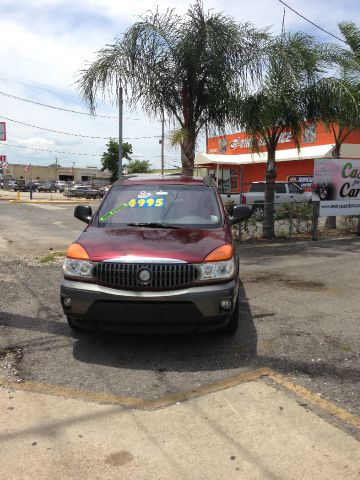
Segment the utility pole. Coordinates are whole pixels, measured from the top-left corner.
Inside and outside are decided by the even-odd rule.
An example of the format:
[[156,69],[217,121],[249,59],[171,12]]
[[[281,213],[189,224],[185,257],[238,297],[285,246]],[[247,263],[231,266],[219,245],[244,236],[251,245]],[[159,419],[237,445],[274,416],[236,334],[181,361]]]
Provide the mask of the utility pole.
[[123,94],[123,90],[121,86],[119,88],[118,101],[119,99],[119,146],[118,167],[118,180],[120,180],[122,176],[122,168],[123,146]]
[[208,124],[206,120],[205,125],[205,139],[206,143],[205,150],[207,154],[208,152]]
[[162,122],[161,120],[162,125],[162,129],[161,140],[158,142],[161,143],[161,175],[164,175],[164,112],[163,110],[162,117]]

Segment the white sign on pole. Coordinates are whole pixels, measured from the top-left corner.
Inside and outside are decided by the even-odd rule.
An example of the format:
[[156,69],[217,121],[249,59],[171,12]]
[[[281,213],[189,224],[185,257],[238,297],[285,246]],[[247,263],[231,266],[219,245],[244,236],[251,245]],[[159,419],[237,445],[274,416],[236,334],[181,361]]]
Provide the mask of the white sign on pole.
[[315,160],[314,165],[313,191],[312,198],[313,201],[320,201],[320,216],[331,216],[360,215],[360,160],[346,159],[322,158]]

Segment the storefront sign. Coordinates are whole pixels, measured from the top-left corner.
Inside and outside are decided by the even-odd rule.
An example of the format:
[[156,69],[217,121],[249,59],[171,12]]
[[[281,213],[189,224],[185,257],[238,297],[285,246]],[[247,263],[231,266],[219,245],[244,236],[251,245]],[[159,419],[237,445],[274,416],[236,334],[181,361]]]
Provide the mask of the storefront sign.
[[287,177],[288,184],[289,183],[294,183],[303,189],[308,189],[312,187],[313,177],[314,176],[308,175],[292,175]]
[[312,198],[313,201],[320,201],[320,216],[327,216],[350,215],[360,215],[360,160],[324,158],[324,159],[315,159],[314,166],[313,193]]
[[[233,150],[237,148],[251,148],[252,146],[252,139],[250,138],[241,139],[239,138],[235,138],[230,144],[230,149]],[[292,133],[290,132],[284,132],[280,134],[280,135],[278,143],[280,144],[283,143],[287,143],[292,141]],[[259,142],[259,146],[263,146],[266,144],[264,139],[260,139]]]

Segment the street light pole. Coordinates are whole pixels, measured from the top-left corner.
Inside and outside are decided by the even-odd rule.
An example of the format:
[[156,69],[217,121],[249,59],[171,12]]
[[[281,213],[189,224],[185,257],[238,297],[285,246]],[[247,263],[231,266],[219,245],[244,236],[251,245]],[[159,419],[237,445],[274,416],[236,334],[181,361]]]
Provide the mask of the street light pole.
[[122,133],[123,127],[123,90],[121,86],[119,88],[119,94],[118,100],[119,98],[119,146],[118,167],[118,178],[120,181],[122,174],[122,168],[123,146],[123,131]]

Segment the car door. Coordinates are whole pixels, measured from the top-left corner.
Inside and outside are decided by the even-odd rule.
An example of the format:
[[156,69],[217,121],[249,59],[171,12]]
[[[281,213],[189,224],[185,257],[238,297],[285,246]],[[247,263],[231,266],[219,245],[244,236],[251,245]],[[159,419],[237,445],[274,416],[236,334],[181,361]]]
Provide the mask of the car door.
[[287,203],[290,201],[289,196],[287,192],[286,185],[285,183],[275,183],[275,197],[274,195],[275,210],[279,205],[283,203]]

